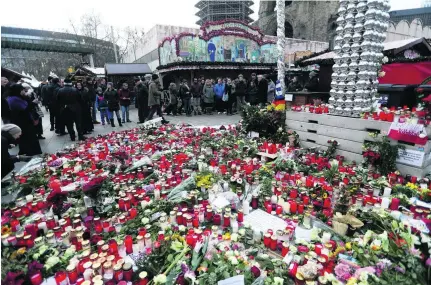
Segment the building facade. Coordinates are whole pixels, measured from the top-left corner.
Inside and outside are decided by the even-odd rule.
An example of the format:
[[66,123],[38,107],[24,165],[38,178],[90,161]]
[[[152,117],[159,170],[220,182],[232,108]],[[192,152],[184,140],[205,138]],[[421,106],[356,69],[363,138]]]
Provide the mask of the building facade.
[[395,25],[404,20],[410,23],[414,20],[416,19],[420,19],[423,26],[431,26],[431,7],[424,7],[422,8],[411,9],[399,10],[391,11],[389,12],[390,16],[390,21],[392,21]]
[[195,23],[200,26],[209,21],[218,21],[222,20],[231,19],[240,20],[248,23],[252,22],[250,15],[254,12],[249,6],[253,5],[253,1],[238,1],[234,0],[226,1],[220,0],[216,1],[212,0],[201,0],[195,5],[199,10],[196,14],[200,19]]
[[[297,0],[295,1],[285,1],[285,33],[286,37],[314,41],[330,42],[335,36],[337,14],[339,5],[338,1],[305,1]],[[276,1],[260,1],[258,20],[254,23],[267,35],[276,36],[277,22],[275,9]]]

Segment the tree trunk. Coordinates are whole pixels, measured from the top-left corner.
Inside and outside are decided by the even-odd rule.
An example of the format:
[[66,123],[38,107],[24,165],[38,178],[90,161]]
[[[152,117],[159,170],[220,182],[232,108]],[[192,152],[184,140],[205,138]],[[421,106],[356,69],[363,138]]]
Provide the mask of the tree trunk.
[[284,60],[285,46],[285,1],[277,0],[276,4],[277,20],[277,53],[278,57],[277,62],[278,75],[278,79],[280,82],[283,96],[285,93],[285,64]]

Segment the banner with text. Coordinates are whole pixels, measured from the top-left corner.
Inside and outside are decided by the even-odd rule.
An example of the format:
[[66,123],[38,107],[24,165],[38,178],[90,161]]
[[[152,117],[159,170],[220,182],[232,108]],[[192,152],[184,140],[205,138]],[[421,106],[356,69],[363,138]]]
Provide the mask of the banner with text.
[[418,124],[403,123],[399,123],[393,122],[390,127],[388,137],[394,140],[399,140],[407,142],[416,144],[425,145],[428,139],[426,131],[424,125]]

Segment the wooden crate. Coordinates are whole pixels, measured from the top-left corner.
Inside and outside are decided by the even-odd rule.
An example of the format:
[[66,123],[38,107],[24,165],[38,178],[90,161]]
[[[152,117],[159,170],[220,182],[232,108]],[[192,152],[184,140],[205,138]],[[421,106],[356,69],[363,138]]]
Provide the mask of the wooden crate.
[[[300,137],[301,143],[304,147],[317,147],[325,149],[329,146],[328,140],[337,140],[340,144],[337,149],[337,154],[343,155],[349,160],[362,161],[363,144],[368,141],[375,141],[376,139],[370,136],[370,132],[378,134],[377,140],[388,133],[391,123],[386,122],[360,119],[328,115],[324,115],[301,112],[286,111],[286,121],[288,128],[296,131]],[[405,146],[406,150],[398,160],[397,167],[404,174],[410,174],[415,176],[422,177],[431,171],[431,143],[429,140],[425,146],[417,145],[399,141],[392,141],[391,144],[401,144]],[[427,126],[427,134],[431,136],[431,128]]]

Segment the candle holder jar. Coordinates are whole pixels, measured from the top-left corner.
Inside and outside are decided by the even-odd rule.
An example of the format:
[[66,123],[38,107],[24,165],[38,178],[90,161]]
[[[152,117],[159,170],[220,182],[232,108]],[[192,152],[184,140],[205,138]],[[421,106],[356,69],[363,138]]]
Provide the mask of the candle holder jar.
[[132,281],[133,276],[133,272],[132,265],[131,263],[124,263],[123,268],[122,266],[123,273],[123,277],[126,282]]
[[122,264],[116,264],[113,268],[114,277],[113,275],[114,280],[118,282],[122,280],[123,280],[123,271]]
[[67,277],[67,275],[65,271],[60,271],[55,274],[54,278],[57,285],[68,285],[69,283]]
[[257,209],[258,208],[259,198],[258,200],[258,195],[254,194],[253,194],[252,198],[251,205],[253,209]]
[[112,263],[108,261],[106,261],[103,266],[103,278],[105,282],[107,282],[111,280],[113,280],[114,272],[113,273]]

